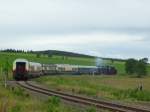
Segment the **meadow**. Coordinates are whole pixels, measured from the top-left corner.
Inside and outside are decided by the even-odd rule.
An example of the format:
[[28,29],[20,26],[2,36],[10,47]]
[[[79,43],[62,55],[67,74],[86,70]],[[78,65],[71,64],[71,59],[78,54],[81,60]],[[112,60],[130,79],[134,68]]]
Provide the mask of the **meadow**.
[[[1,68],[5,66],[7,62],[9,64],[7,64],[9,71],[11,75],[12,71],[12,64],[14,60],[18,58],[22,58],[26,59],[30,61],[43,63],[48,64],[48,63],[53,64],[66,64],[81,65],[96,66],[96,60],[97,60],[96,58],[82,57],[68,57],[70,56],[64,58],[64,56],[56,55],[51,56],[53,57],[48,57],[48,55],[42,55],[39,57],[36,56],[38,55],[31,53],[14,53],[4,52],[0,52],[0,71],[1,73]],[[117,70],[119,75],[124,75],[126,74],[125,69],[125,62],[119,61],[113,61],[113,62],[110,60],[103,60],[102,65],[110,65],[115,66],[115,67]],[[148,73],[150,74],[150,64],[147,69],[148,69]]]
[[[117,68],[118,72],[117,76],[90,76],[86,75],[76,76],[63,75],[59,76],[46,76],[35,79],[34,80],[56,90],[70,92],[70,93],[84,95],[96,98],[113,100],[130,101],[140,101],[149,102],[150,100],[150,76],[147,76],[143,78],[133,78],[127,75],[126,75],[124,67],[125,62],[115,61],[113,62],[109,60],[104,60],[105,64],[114,66]],[[85,110],[81,110],[72,106],[69,106],[62,103],[59,98],[51,97],[49,99],[42,101],[39,99],[33,97],[24,90],[18,87],[13,90],[10,88],[4,88],[2,82],[4,78],[4,74],[1,70],[6,66],[8,67],[9,73],[8,79],[12,79],[12,64],[15,59],[20,58],[24,58],[30,61],[38,62],[43,63],[60,63],[64,64],[85,65],[96,65],[95,58],[72,57],[66,57],[62,56],[54,55],[51,57],[46,56],[48,55],[42,55],[38,58],[36,54],[28,53],[18,53],[0,52],[0,111],[6,110],[9,112],[43,112],[60,112],[58,111],[65,112],[94,112],[96,111],[91,109]],[[143,86],[143,91],[136,90],[140,84],[144,85]],[[150,72],[150,65],[148,68],[149,74]],[[49,107],[51,106],[52,108]]]
[[[52,88],[57,90],[62,91],[69,92],[73,94],[77,94],[84,95],[97,98],[102,98],[112,100],[131,101],[142,101],[149,102],[150,100],[150,78],[149,76],[142,78],[132,78],[128,76],[88,76],[90,75],[74,76],[63,75],[61,76],[47,76],[36,79],[34,79],[38,82],[43,84],[52,89]],[[141,85],[143,86],[143,90],[141,92],[139,89],[139,85]]]
[[38,58],[37,58],[36,54],[26,53],[8,53],[0,52],[0,112],[61,112],[93,112],[97,111],[94,109],[96,108],[90,107],[86,109],[77,108],[77,107],[70,105],[63,104],[63,102],[61,102],[59,98],[53,97],[51,97],[45,100],[42,100],[36,97],[32,97],[32,95],[31,95],[23,89],[18,87],[16,87],[13,89],[9,87],[5,88],[4,85],[4,74],[2,71],[3,68],[7,65],[9,72],[8,79],[12,79],[12,64],[15,59],[20,58],[24,58],[29,60],[32,61],[43,63],[61,63],[76,64],[80,63],[82,65],[94,65],[94,59],[88,58],[84,58],[68,57],[64,61],[63,56],[55,56],[49,57],[45,55],[43,55]]
[[[65,64],[82,65],[96,66],[96,60],[98,59],[86,57],[68,57],[70,56],[64,58],[64,56],[54,55],[51,57],[46,56],[48,55],[42,55],[39,57],[36,56],[38,55],[31,53],[14,53],[4,52],[0,52],[0,72],[2,67],[3,69],[7,62],[8,63],[7,66],[9,70],[10,74],[12,71],[12,64],[15,59],[19,58],[23,58],[28,60],[31,61],[43,63],[61,64]],[[113,63],[109,60],[104,60],[103,63],[105,65],[111,65],[116,67],[118,71],[118,74],[125,74],[124,66],[124,62],[116,61],[113,62]]]
[[[36,56],[38,55],[31,53],[14,53],[4,52],[0,52],[0,74],[4,74],[2,73],[2,69],[4,69],[6,65],[8,68],[9,72],[8,79],[12,79],[12,65],[14,60],[18,58],[21,58],[26,59],[30,61],[43,63],[58,64],[70,64],[79,65],[77,64],[84,65],[93,65],[95,64],[95,60],[93,58],[89,58],[75,57],[68,57],[65,59],[64,60],[64,56],[58,56],[54,55],[51,57],[46,56],[48,55],[42,55],[39,57]],[[0,76],[0,81],[2,77],[3,76]]]
[[93,108],[91,107],[90,107],[84,110],[81,109],[73,106],[71,105],[67,105],[62,102],[59,98],[55,97],[50,97],[44,100],[39,98],[35,96],[31,95],[23,89],[19,87],[11,88],[10,87],[4,88],[4,86],[0,85],[0,112],[87,112],[91,110]]

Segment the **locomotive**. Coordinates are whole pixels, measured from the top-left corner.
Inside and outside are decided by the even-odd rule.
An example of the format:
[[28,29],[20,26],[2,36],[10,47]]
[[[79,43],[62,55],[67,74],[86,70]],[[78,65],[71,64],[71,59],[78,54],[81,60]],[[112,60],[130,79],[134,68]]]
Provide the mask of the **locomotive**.
[[25,80],[36,77],[44,75],[57,74],[55,75],[62,74],[73,74],[77,75],[86,74],[94,74],[98,75],[102,74],[109,75],[113,75],[117,74],[117,70],[114,67],[110,66],[82,66],[78,65],[62,64],[44,64],[33,62],[31,62],[25,59],[16,59],[13,63],[13,78],[16,80]]

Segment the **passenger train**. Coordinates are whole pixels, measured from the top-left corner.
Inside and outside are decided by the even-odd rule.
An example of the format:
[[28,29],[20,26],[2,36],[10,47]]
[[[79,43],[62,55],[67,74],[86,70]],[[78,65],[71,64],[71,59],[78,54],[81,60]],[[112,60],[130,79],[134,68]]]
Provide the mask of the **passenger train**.
[[13,76],[15,80],[25,80],[36,77],[44,75],[57,74],[55,75],[64,74],[72,74],[76,75],[87,74],[93,74],[98,75],[102,74],[109,75],[113,75],[117,74],[117,70],[114,67],[110,66],[82,66],[78,65],[62,64],[44,64],[33,62],[31,62],[25,59],[16,59],[13,63]]

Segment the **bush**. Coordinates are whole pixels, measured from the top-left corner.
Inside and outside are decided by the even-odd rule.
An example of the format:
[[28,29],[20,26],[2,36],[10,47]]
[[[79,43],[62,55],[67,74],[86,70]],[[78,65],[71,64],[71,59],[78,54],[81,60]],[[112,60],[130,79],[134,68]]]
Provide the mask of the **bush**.
[[125,64],[125,69],[128,74],[134,74],[136,70],[136,68],[137,60],[133,59],[128,59]]
[[144,58],[140,60],[130,59],[128,59],[125,64],[125,67],[126,73],[133,75],[136,74],[139,78],[145,75],[147,75],[147,58]]

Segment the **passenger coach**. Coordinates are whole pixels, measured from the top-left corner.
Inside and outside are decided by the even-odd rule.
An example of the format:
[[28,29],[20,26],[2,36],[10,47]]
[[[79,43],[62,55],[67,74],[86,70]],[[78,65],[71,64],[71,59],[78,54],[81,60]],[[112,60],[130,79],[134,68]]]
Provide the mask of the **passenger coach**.
[[37,77],[41,75],[59,74],[71,74],[78,75],[87,74],[92,75],[90,74],[101,75],[101,74],[108,75],[113,75],[117,74],[117,70],[113,67],[109,66],[82,66],[78,65],[62,64],[43,64],[39,63],[31,62],[25,59],[16,59],[13,64],[13,76],[15,80],[26,80],[30,78]]
[[40,63],[30,62],[25,59],[16,59],[13,64],[13,75],[14,79],[19,80],[27,80],[29,78],[40,76],[42,73],[42,65]]

